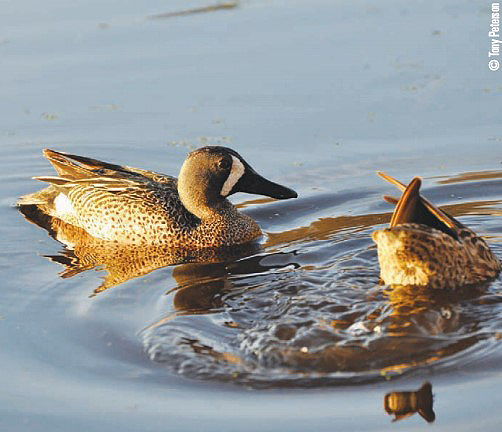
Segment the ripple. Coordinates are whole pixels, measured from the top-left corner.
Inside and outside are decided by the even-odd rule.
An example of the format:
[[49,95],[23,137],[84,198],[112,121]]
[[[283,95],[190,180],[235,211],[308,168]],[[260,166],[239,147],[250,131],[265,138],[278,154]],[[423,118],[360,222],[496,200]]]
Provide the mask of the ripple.
[[[433,368],[436,373],[468,364],[500,347],[496,329],[500,313],[492,304],[500,299],[495,293],[500,287],[499,281],[471,290],[447,293],[409,287],[391,289],[378,285],[378,266],[376,253],[369,239],[370,230],[357,226],[330,234],[327,239],[312,241],[307,235],[303,244],[296,238],[291,242],[295,249],[288,254],[265,254],[253,261],[263,267],[252,271],[246,258],[234,264],[234,273],[221,276],[214,284],[211,291],[197,289],[193,294],[199,303],[206,293],[219,299],[218,307],[208,311],[205,318],[190,316],[179,311],[168,320],[152,326],[142,333],[145,349],[151,360],[163,364],[170,370],[191,378],[230,381],[256,387],[299,386],[316,386],[363,383],[413,373],[426,368]],[[236,277],[240,264],[249,272]],[[265,270],[266,264],[273,264],[274,268]]]
[[[312,194],[294,201],[278,202],[267,199],[247,201],[238,205],[243,211],[255,218],[266,232],[261,245],[225,251],[207,251],[202,254],[186,254],[152,248],[124,248],[103,243],[66,227],[48,227],[52,237],[72,245],[56,253],[46,241],[43,245],[44,255],[65,268],[61,276],[68,279],[94,268],[99,269],[102,280],[92,289],[95,277],[72,283],[73,290],[83,289],[100,300],[82,317],[71,322],[75,334],[81,333],[82,349],[107,357],[107,350],[99,350],[99,341],[82,335],[81,319],[100,319],[117,341],[123,340],[126,364],[128,357],[143,370],[160,366],[171,374],[199,380],[227,381],[253,387],[308,387],[367,383],[392,377],[428,372],[443,373],[500,356],[502,316],[502,285],[499,279],[471,290],[460,290],[452,294],[408,287],[391,289],[380,284],[376,249],[370,238],[371,232],[390,220],[390,209],[382,204],[379,194],[371,189],[353,188],[337,193]],[[461,182],[451,182],[426,189],[424,193],[481,234],[486,234],[496,254],[502,257],[502,225],[498,218],[501,202],[495,194],[501,182],[497,173],[460,177]],[[146,365],[137,358],[133,328],[144,327],[138,334],[145,356]],[[61,281],[54,296],[65,296],[70,304],[75,291],[66,293]],[[148,278],[154,270],[171,265],[168,273]],[[126,323],[123,313],[128,306],[136,324]],[[103,291],[125,284],[127,291],[118,289],[107,296]],[[16,255],[5,252],[2,258],[5,262],[16,260]],[[87,307],[90,298],[80,295],[79,306]],[[127,281],[135,279],[141,298]]]

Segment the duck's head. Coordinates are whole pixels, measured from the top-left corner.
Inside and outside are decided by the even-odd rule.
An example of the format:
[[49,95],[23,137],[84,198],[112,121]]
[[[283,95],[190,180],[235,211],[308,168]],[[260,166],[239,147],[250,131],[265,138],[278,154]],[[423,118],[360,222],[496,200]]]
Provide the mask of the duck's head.
[[178,192],[183,203],[190,212],[202,219],[208,211],[217,210],[219,206],[229,196],[237,192],[242,192],[263,195],[278,199],[297,198],[297,193],[293,190],[266,179],[257,173],[237,152],[229,148],[217,146],[209,146],[200,148],[190,153],[181,168],[178,180]]

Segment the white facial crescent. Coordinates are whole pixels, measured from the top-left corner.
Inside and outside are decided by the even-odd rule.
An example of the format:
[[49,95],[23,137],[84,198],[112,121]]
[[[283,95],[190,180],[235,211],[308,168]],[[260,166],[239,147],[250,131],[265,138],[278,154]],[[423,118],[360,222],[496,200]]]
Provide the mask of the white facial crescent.
[[245,172],[245,168],[241,161],[236,157],[232,155],[232,165],[230,173],[221,190],[220,194],[225,197],[229,194],[232,189],[242,176]]

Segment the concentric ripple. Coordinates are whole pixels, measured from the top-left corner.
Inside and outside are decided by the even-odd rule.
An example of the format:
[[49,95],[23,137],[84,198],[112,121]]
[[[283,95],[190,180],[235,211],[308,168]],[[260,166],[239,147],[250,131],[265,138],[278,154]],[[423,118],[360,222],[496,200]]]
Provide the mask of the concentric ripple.
[[[299,229],[270,235],[264,252],[235,262],[219,264],[218,271],[213,267],[207,270],[215,277],[208,279],[201,265],[192,280],[186,277],[194,268],[183,271],[182,266],[175,269],[185,276],[178,288],[166,294],[173,308],[141,333],[147,355],[170,370],[190,378],[225,380],[252,386],[312,386],[362,383],[420,371],[426,368],[439,372],[444,372],[475,361],[500,349],[502,303],[500,280],[452,293],[446,293],[411,287],[390,288],[379,284],[377,254],[370,238],[371,231],[388,218],[388,214],[367,214],[358,216],[322,217]],[[460,220],[478,230],[489,230],[493,240],[499,240],[502,226],[485,213],[496,212],[491,201],[451,205],[448,210],[457,216],[477,212]],[[501,244],[492,242],[495,253],[502,257]]]

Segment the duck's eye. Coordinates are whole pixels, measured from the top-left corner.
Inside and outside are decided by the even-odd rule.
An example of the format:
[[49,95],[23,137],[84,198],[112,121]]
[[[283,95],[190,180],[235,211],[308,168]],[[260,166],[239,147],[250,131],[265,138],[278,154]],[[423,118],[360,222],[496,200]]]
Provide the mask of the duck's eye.
[[231,161],[228,159],[224,158],[224,159],[219,160],[218,164],[219,168],[224,169],[229,169],[231,166]]

